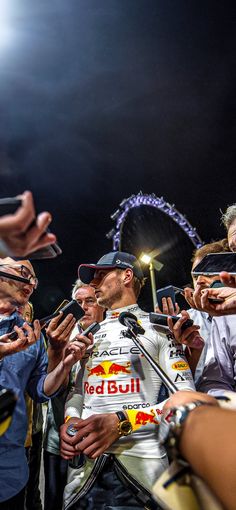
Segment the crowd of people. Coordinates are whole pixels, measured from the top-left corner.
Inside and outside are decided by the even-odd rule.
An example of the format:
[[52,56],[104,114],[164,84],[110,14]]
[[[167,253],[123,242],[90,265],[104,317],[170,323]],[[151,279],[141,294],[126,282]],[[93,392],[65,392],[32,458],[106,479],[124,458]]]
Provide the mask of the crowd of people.
[[[134,255],[118,251],[107,253],[94,264],[80,264],[71,297],[83,308],[84,316],[77,322],[72,313],[65,316],[61,312],[49,322],[42,332],[39,321],[33,317],[30,299],[38,284],[34,269],[27,255],[56,241],[56,235],[45,232],[52,217],[47,211],[36,216],[32,194],[26,191],[21,197],[22,202],[16,213],[0,217],[0,388],[12,390],[17,399],[10,425],[0,438],[0,510],[83,510],[125,510],[175,508],[175,501],[168,504],[163,490],[153,489],[173,461],[183,465],[204,480],[220,508],[232,510],[236,507],[234,432],[235,413],[236,305],[236,277],[225,272],[215,275],[200,275],[193,278],[193,288],[185,288],[183,293],[190,309],[181,311],[169,298],[162,299],[162,312],[180,317],[175,324],[168,318],[168,328],[157,328],[150,322],[148,313],[139,308],[138,298],[145,281],[141,265]],[[229,206],[223,218],[228,238],[204,245],[193,254],[192,269],[208,254],[236,250],[236,205]],[[143,331],[140,340],[152,359],[160,365],[178,391],[167,395],[162,380],[127,332],[118,317],[124,312],[135,316]],[[39,478],[42,448],[45,483],[45,497],[42,503],[39,488]],[[95,335],[83,335],[84,330],[95,321],[101,326]],[[43,433],[42,402],[47,402],[47,413]],[[190,317],[194,323],[183,330],[183,325]],[[221,282],[223,286],[211,287],[213,281]]]

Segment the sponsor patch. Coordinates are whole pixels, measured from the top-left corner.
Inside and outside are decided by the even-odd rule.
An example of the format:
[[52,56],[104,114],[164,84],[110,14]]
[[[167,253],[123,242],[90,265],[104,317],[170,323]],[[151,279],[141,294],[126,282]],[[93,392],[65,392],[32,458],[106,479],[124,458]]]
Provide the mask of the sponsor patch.
[[187,362],[183,361],[178,361],[172,364],[172,369],[174,370],[181,371],[185,370],[189,370],[190,368]]

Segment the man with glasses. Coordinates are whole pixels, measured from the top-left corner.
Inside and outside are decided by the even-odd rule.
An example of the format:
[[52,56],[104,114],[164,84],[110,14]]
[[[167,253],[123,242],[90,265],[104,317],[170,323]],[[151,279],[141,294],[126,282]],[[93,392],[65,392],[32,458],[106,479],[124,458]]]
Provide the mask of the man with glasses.
[[[48,374],[48,361],[40,328],[39,321],[35,320],[31,326],[27,324],[17,311],[17,307],[23,307],[29,300],[38,282],[32,266],[28,260],[16,261],[8,257],[0,260],[0,286],[1,290],[0,309],[0,330],[1,340],[9,341],[9,332],[15,331],[21,344],[10,352],[6,352],[0,361],[0,385],[13,391],[17,396],[17,402],[11,425],[6,432],[0,439],[0,477],[1,481],[0,488],[0,510],[24,510],[24,489],[28,476],[28,468],[24,450],[24,443],[27,427],[27,419],[24,394],[26,390],[35,401],[44,402],[53,396],[67,379],[73,364],[81,358],[91,341],[83,336],[77,336],[76,340],[67,347],[66,343],[75,324],[75,320],[70,313],[58,326],[59,317],[52,319],[48,329],[48,335],[52,335],[53,342],[48,352],[52,358],[51,370]],[[4,344],[15,346],[18,340]],[[56,347],[56,339],[58,340],[59,351]]]

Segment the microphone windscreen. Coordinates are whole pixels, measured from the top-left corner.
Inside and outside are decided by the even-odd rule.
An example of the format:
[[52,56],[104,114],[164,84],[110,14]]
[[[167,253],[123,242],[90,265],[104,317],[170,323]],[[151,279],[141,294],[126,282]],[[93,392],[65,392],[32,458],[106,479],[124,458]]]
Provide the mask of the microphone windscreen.
[[119,320],[122,325],[126,326],[125,321],[125,319],[130,319],[136,322],[137,322],[137,317],[133,314],[129,312],[121,312],[119,316]]

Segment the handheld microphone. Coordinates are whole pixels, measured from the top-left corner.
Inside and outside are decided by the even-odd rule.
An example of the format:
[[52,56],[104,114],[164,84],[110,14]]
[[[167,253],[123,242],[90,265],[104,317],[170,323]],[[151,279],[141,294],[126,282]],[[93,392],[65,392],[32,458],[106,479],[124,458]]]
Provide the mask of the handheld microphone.
[[134,329],[135,334],[144,334],[145,332],[145,330],[139,325],[137,317],[133,314],[129,312],[122,312],[119,316],[118,318],[120,323],[130,329]]

